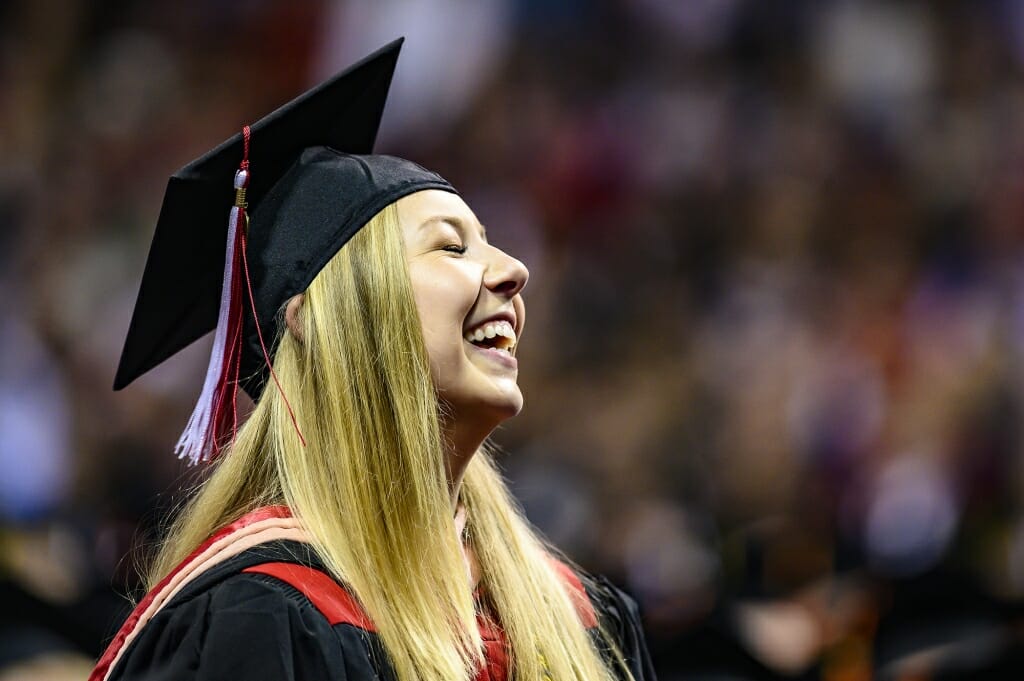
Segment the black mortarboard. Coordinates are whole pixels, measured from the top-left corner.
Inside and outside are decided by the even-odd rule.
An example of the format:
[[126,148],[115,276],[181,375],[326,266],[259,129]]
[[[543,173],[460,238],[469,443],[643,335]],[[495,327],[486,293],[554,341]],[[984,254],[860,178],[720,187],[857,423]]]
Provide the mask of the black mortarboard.
[[370,156],[345,154],[328,147],[307,147],[292,167],[268,193],[253,214],[249,229],[249,265],[259,330],[249,314],[245,319],[241,360],[241,385],[252,398],[258,397],[267,379],[268,368],[262,353],[261,338],[269,342],[278,336],[279,309],[293,296],[305,290],[316,275],[347,241],[379,211],[403,196],[426,189],[437,189],[454,192],[454,188],[440,176],[412,162],[391,156],[377,155]]
[[[373,146],[401,44],[401,38],[271,113],[175,173],[169,181],[114,384],[117,391],[210,331],[217,329],[210,367],[200,400],[178,449],[195,461],[217,450],[218,419],[223,420],[223,393],[239,381],[253,398],[258,397],[265,382],[272,345],[277,336],[277,313],[290,297],[305,290],[326,262],[377,212],[402,196],[424,189],[455,190],[438,175],[400,158],[368,155]],[[246,206],[252,213],[247,244],[244,229]],[[245,265],[237,257],[247,254]],[[247,281],[239,277],[247,269]]]

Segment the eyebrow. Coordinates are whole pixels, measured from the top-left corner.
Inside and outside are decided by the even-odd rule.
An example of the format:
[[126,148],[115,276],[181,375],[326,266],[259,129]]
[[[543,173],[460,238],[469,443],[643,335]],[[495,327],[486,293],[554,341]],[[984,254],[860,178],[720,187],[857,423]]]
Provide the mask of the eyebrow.
[[[448,215],[438,215],[429,218],[419,225],[421,229],[429,224],[437,222],[446,222],[452,224],[458,230],[464,233],[468,230],[466,221],[459,217]],[[486,226],[479,222],[480,230],[480,234],[484,242],[488,242]]]

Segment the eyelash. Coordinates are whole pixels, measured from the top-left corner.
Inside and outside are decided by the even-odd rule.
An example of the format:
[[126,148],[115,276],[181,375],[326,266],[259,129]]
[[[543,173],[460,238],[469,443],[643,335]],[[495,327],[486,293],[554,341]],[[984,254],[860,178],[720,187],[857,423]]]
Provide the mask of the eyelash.
[[443,247],[442,250],[459,254],[463,254],[467,251],[467,247],[465,245],[457,244],[450,244]]

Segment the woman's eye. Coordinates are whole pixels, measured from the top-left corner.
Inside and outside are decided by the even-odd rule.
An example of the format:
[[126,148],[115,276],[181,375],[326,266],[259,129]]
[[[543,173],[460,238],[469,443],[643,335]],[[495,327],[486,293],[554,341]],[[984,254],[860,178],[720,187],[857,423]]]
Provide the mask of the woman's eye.
[[442,250],[455,253],[462,254],[466,252],[467,248],[465,245],[459,244],[450,244],[443,247]]

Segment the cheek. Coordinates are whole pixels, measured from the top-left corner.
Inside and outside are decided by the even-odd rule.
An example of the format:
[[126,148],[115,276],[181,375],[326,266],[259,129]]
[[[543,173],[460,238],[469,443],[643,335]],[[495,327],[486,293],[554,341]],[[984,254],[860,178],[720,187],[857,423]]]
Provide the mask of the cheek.
[[465,320],[476,299],[476,289],[463,277],[454,277],[449,273],[423,268],[410,267],[414,297],[421,321],[425,343],[432,364],[451,370],[451,363],[462,355],[462,331]]

